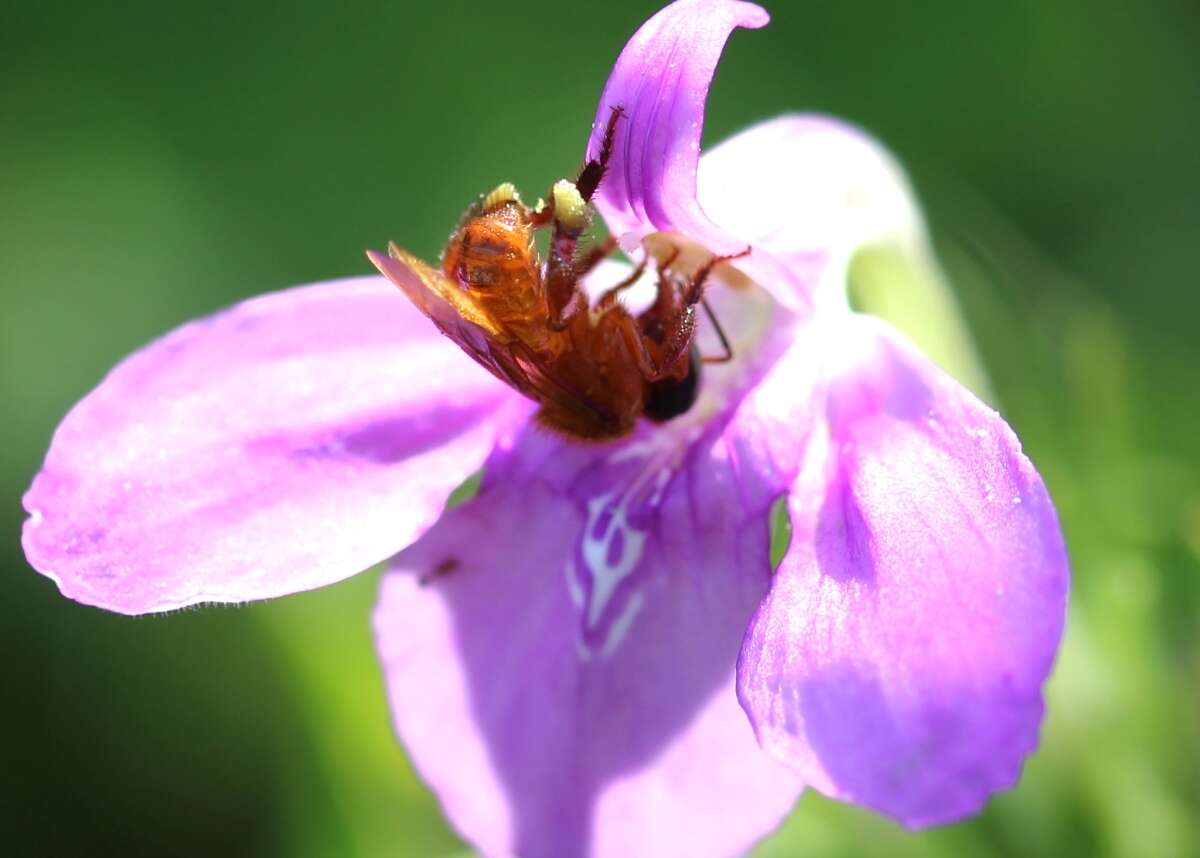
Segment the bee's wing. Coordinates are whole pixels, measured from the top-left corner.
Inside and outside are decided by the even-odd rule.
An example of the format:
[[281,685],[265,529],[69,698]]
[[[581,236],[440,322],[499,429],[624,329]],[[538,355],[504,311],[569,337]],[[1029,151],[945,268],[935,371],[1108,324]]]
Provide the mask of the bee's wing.
[[370,250],[366,254],[379,270],[408,296],[410,300],[450,336],[455,339],[453,322],[459,321],[467,323],[489,337],[507,339],[507,335],[494,319],[479,306],[472,296],[438,270],[417,257],[393,244],[389,244],[388,257]]
[[558,378],[524,345],[474,301],[473,297],[438,270],[391,243],[388,257],[370,250],[367,255],[380,272],[404,292],[422,312],[432,320],[441,331],[481,365],[524,395],[542,404],[553,403],[564,409],[603,422],[612,418],[566,379]]
[[513,349],[526,353],[522,346],[466,292],[442,273],[415,256],[392,244],[389,248],[389,257],[370,250],[367,255],[380,272],[405,293],[419,309],[433,321],[442,332],[474,359],[497,377],[531,398],[543,398],[536,368],[527,360],[518,360]]

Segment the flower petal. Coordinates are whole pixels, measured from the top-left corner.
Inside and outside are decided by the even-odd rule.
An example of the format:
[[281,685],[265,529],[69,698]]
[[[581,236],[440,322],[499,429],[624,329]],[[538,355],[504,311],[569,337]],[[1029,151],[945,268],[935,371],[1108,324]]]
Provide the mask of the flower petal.
[[28,560],[72,599],[123,613],[158,612],[200,602],[258,599],[318,587],[357,573],[407,545],[438,517],[449,492],[484,461],[500,428],[497,412],[516,396],[471,362],[383,278],[361,278],[292,289],[248,301],[211,318],[188,324],[124,360],[66,416],[25,499],[24,547]]
[[765,501],[739,502],[762,494],[745,485],[738,463],[720,443],[699,442],[689,450],[671,431],[646,429],[627,442],[602,446],[571,444],[533,428],[517,441],[515,450],[488,463],[484,488],[476,499],[452,512],[396,559],[384,582],[374,621],[397,731],[458,831],[489,856],[622,858],[723,856],[740,852],[779,823],[800,790],[793,776],[760,751],[734,693],[734,663],[746,624],[769,584]]
[[598,157],[613,108],[622,107],[625,115],[617,126],[610,166],[597,194],[596,204],[613,234],[675,230],[721,254],[742,251],[746,244],[728,235],[710,222],[696,201],[696,173],[706,96],[725,43],[736,27],[759,28],[770,20],[766,12],[754,4],[729,0],[678,0],[649,19],[633,36],[620,55],[603,91],[587,150],[588,158]]
[[924,227],[907,178],[891,155],[864,132],[844,122],[822,116],[789,115],[754,126],[699,157],[705,102],[724,44],[735,27],[759,28],[769,22],[766,12],[753,4],[726,0],[680,0],[656,14],[634,35],[620,56],[601,97],[586,155],[598,157],[613,109],[622,107],[626,115],[616,126],[610,168],[594,199],[609,228],[628,249],[652,231],[676,232],[716,253],[733,254],[752,246],[754,252],[735,264],[792,312],[810,312],[818,282],[830,285],[822,291],[844,306],[845,266],[852,252],[867,244],[894,240],[913,253],[925,253]]
[[[787,115],[752,126],[704,153],[699,166],[698,191],[700,204],[728,234],[755,248],[755,254],[737,264],[788,307],[811,302],[818,281],[827,284],[833,300],[845,305],[845,267],[852,253],[863,246],[892,242],[913,253],[925,253],[924,225],[909,183],[898,163],[877,141],[848,123],[824,116],[795,114]],[[777,266],[754,270],[773,259]]]
[[1024,757],[1034,749],[1042,713],[1041,687],[1052,665],[1062,629],[1068,578],[1067,562],[1056,515],[1041,480],[1003,420],[882,324],[851,317],[826,340],[850,360],[827,380],[824,429],[815,434],[788,502],[794,536],[767,598],[749,628],[738,668],[739,695],[765,749],[794,766],[808,784],[827,794],[871,806],[913,827],[950,821],[978,810],[991,792],[1013,785]]

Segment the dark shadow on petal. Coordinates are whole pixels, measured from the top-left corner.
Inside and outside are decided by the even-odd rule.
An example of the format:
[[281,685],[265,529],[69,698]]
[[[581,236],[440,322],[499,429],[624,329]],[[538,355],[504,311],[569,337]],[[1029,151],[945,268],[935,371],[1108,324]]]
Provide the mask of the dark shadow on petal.
[[254,453],[316,460],[358,458],[385,465],[400,462],[442,445],[472,428],[494,411],[494,403],[489,400],[461,406],[442,407],[435,410],[419,410],[376,414],[365,417],[354,423],[315,428],[311,427],[259,436],[245,442],[245,448]]
[[[885,696],[881,680],[872,666],[843,663],[826,669],[803,681],[795,692],[809,744],[837,788],[837,796],[890,815],[910,828],[949,822],[977,811],[992,792],[1013,786],[1020,772],[1020,760],[1035,746],[1041,707],[1036,695],[1023,695],[1002,681],[986,689],[938,687],[900,711]],[[1013,717],[1013,711],[1033,711],[1033,717]]]
[[901,745],[901,738],[883,697],[878,679],[869,668],[842,664],[830,668],[802,682],[795,693],[809,742],[830,777],[846,797],[857,800],[878,794],[881,788],[892,792],[904,783],[904,775],[889,758]]
[[830,483],[819,512],[815,540],[818,567],[822,573],[840,581],[858,580],[868,582],[875,581],[875,561],[869,526],[854,495],[850,482],[844,475],[845,463],[838,463],[838,477]]
[[447,407],[380,418],[353,429],[342,436],[342,443],[347,453],[381,463],[391,463],[400,461],[442,444],[474,426],[493,411],[492,402],[454,407]]

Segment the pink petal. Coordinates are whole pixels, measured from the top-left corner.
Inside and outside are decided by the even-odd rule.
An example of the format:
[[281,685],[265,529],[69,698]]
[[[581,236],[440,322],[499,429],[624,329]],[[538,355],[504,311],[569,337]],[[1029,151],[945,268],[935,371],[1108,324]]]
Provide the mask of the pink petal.
[[833,299],[844,304],[844,267],[852,251],[868,243],[893,240],[910,247],[923,246],[921,219],[904,172],[881,146],[854,126],[822,116],[789,115],[754,126],[699,157],[705,102],[725,42],[736,27],[764,27],[769,17],[759,6],[730,0],[681,0],[659,12],[638,30],[621,54],[602,95],[587,150],[588,158],[597,158],[613,108],[622,107],[626,115],[617,124],[610,167],[595,200],[609,228],[629,246],[651,231],[675,231],[717,253],[737,253],[751,246],[753,253],[735,264],[794,313],[810,312],[819,280],[826,283]]
[[67,415],[55,435],[44,465],[23,501],[29,513],[22,539],[29,562],[75,600],[125,613],[157,612],[200,602],[253,600],[318,587],[352,575],[405,547],[438,517],[449,492],[484,461],[501,426],[497,414],[516,397],[442,337],[398,291],[381,278],[361,278],[298,288],[250,300],[213,317],[186,325],[127,358]]
[[690,450],[665,428],[640,432],[630,442],[603,446],[570,444],[533,429],[518,441],[515,453],[490,462],[481,496],[452,512],[396,560],[385,580],[374,621],[397,732],[458,830],[486,855],[537,858],[584,855],[594,858],[699,858],[737,854],[778,824],[799,792],[795,778],[760,751],[734,691],[734,665],[745,626],[769,585],[764,498],[741,507],[741,497],[759,497],[742,479],[737,462],[721,443],[699,442]]
[[894,158],[878,143],[856,127],[829,117],[791,114],[747,128],[704,154],[699,167],[698,190],[700,204],[728,234],[756,250],[751,257],[737,264],[786,306],[808,308],[819,280],[826,283],[834,301],[845,304],[845,266],[853,252],[866,245],[891,241],[908,248],[924,247],[924,227],[908,180]]
[[587,152],[589,158],[596,158],[613,108],[623,107],[625,115],[617,127],[614,150],[609,169],[595,200],[610,230],[615,234],[674,229],[717,252],[732,253],[744,250],[745,244],[712,224],[696,202],[696,173],[705,102],[725,41],[736,27],[762,28],[770,20],[766,12],[754,4],[729,0],[678,0],[649,19],[635,34],[620,55],[603,91]]
[[913,827],[946,822],[977,811],[991,793],[1014,784],[1024,758],[1035,747],[1043,709],[1041,693],[1062,633],[1068,578],[1067,562],[1057,519],[1044,485],[1004,421],[882,324],[851,318],[825,340],[847,363],[830,378],[824,404],[825,424],[815,435],[788,501],[794,537],[770,593],[750,626],[739,663],[738,692],[765,749],[794,766],[807,783],[832,796],[871,806]]

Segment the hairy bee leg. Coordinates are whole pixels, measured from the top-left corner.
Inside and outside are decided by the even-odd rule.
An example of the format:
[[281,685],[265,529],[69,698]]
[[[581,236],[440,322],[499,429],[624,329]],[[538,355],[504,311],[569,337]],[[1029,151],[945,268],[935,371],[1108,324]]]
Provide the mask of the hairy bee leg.
[[681,251],[679,247],[672,245],[671,252],[662,260],[657,262],[655,268],[658,275],[655,299],[652,305],[640,314],[638,318],[643,334],[650,335],[657,341],[661,341],[661,334],[652,334],[653,329],[658,328],[661,333],[663,326],[663,320],[669,320],[681,310],[681,304],[678,299],[678,293],[667,272],[680,255]]
[[577,259],[578,235],[565,230],[557,220],[545,269],[544,280],[549,311],[547,322],[550,329],[557,332],[565,329],[574,315],[587,305],[586,296],[579,287],[579,280],[613,250],[607,242],[594,249],[581,260]]
[[611,236],[582,254],[578,253],[580,231],[556,218],[544,278],[550,312],[548,322],[552,330],[561,331],[567,326],[571,317],[586,300],[579,287],[579,281],[617,248],[617,239]]
[[[586,162],[571,185],[577,190],[583,203],[588,203],[594,195],[607,171],[612,154],[617,123],[624,114],[624,107],[615,105],[608,121],[598,157]],[[552,186],[548,200],[531,212],[530,221],[536,227],[543,227],[556,220],[556,195]]]
[[606,290],[602,293],[596,303],[596,309],[601,312],[615,305],[620,293],[634,285],[643,274],[647,266],[647,259],[643,259],[633,270],[629,276]]
[[549,322],[552,328],[561,330],[580,305],[578,282],[588,269],[598,263],[603,256],[582,260],[583,268],[577,255],[580,238],[591,223],[591,211],[574,184],[567,180],[561,180],[552,187],[553,230],[543,276],[549,308]]
[[[681,254],[681,248],[673,245],[668,255],[656,263],[658,278],[655,302],[637,317],[635,331],[625,331],[626,343],[645,380],[652,383],[664,379],[672,373],[678,360],[689,347],[694,323],[688,308],[681,306],[677,289],[667,272]],[[613,289],[624,288],[641,275],[651,258],[648,252],[629,280]],[[653,342],[657,348],[663,349],[663,360],[657,362],[648,346],[647,342]]]
[[[654,306],[638,320],[644,329],[641,337],[631,338],[627,334],[626,339],[646,380],[651,383],[662,380],[675,371],[677,362],[686,354],[694,339],[696,320],[696,305],[700,303],[713,323],[725,352],[724,356],[704,361],[709,364],[732,360],[732,350],[728,339],[703,295],[704,285],[715,266],[721,263],[742,257],[750,253],[750,248],[737,254],[714,257],[702,266],[684,287],[681,294],[673,292],[666,272],[680,255],[680,249],[676,247],[657,267],[660,276],[659,293]],[[661,363],[654,360],[645,342],[646,338],[665,341]],[[661,337],[651,337],[648,329],[666,314],[671,314]]]
[[617,240],[610,235],[601,243],[590,248],[575,260],[574,266],[577,277],[583,277],[589,273],[604,259],[611,255],[617,247]]
[[624,113],[624,108],[618,104],[612,108],[602,141],[601,148],[597,158],[587,162],[578,175],[575,184],[584,200],[590,201],[607,171],[608,165],[611,159],[617,125]]
[[578,234],[566,229],[556,220],[544,273],[544,280],[549,310],[548,323],[552,330],[560,331],[565,328],[581,303],[578,285],[579,276],[575,266],[575,257],[578,244]]
[[702,356],[702,363],[709,364],[727,363],[733,359],[733,352],[728,339],[714,312],[702,294],[700,302],[719,339],[724,352],[723,356]]
[[671,321],[671,329],[661,361],[656,361],[647,345],[648,336],[641,331],[635,320],[630,319],[628,324],[622,326],[622,335],[627,346],[645,380],[651,383],[662,381],[676,372],[678,362],[687,352],[691,344],[695,327],[695,313],[693,307],[687,307]]
[[661,380],[666,375],[656,364],[646,345],[645,335],[630,322],[621,325],[621,331],[622,337],[630,354],[634,359],[644,379],[649,382]]
[[684,303],[690,306],[700,302],[703,292],[704,285],[714,268],[722,263],[746,257],[752,252],[752,247],[747,247],[746,249],[738,253],[721,256],[715,256],[698,269],[687,286],[684,296]]
[[667,299],[676,297],[670,288],[672,283],[667,273],[678,259],[682,252],[680,246],[672,245],[671,251],[664,259],[657,263],[656,270],[659,278],[657,286],[658,291],[655,306],[655,310],[660,310],[664,307],[671,309],[676,305]]
[[587,303],[578,286],[579,279],[615,248],[615,240],[599,255],[588,254],[582,261],[575,258],[579,239],[591,222],[591,209],[588,204],[603,177],[611,158],[617,124],[625,109],[617,105],[612,110],[604,135],[599,156],[585,165],[575,182],[564,180],[555,183],[550,192],[550,200],[532,215],[532,222],[536,228],[553,222],[553,231],[544,277],[549,313],[548,324],[551,330],[558,331],[565,329],[574,315]]
[[688,305],[671,321],[662,366],[664,378],[672,372],[680,359],[687,354],[695,335],[696,316],[694,306]]
[[[692,277],[684,287],[680,297],[683,308],[668,324],[670,343],[686,335],[688,344],[694,332],[695,318],[694,306],[700,304],[713,325],[725,354],[715,357],[706,357],[702,359],[704,363],[723,363],[732,360],[733,354],[729,341],[714,312],[704,297],[704,288],[708,278],[717,265],[746,256],[751,252],[751,247],[739,253],[713,257],[704,264]],[[678,254],[676,250],[661,267],[666,268]]]

